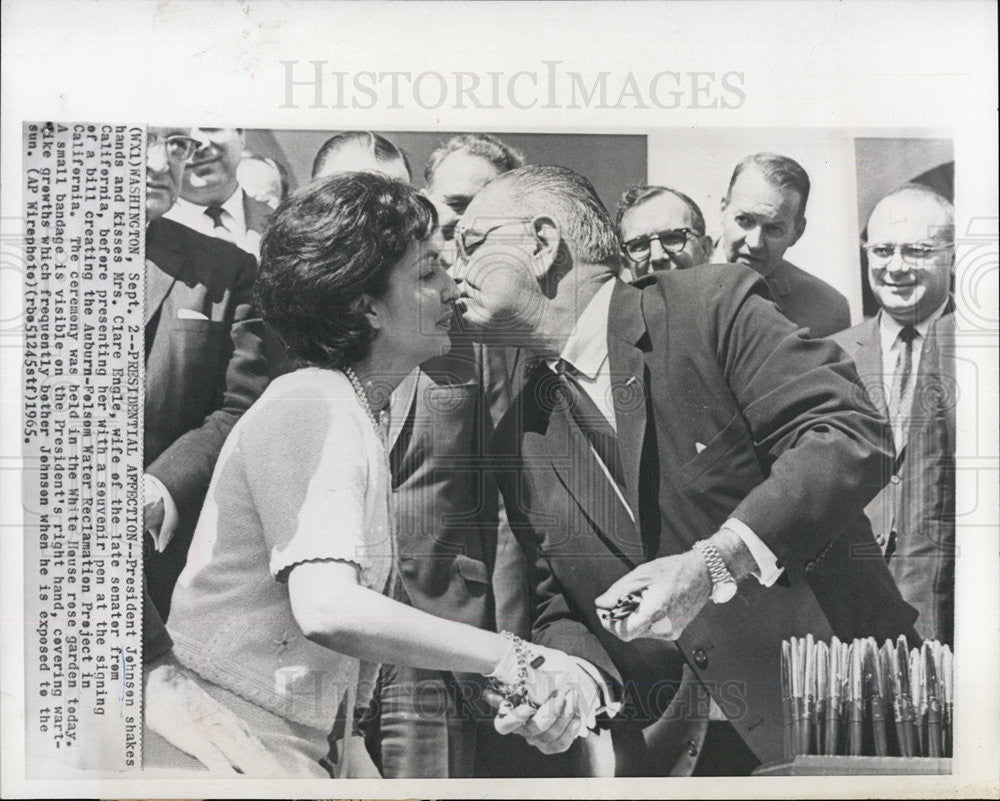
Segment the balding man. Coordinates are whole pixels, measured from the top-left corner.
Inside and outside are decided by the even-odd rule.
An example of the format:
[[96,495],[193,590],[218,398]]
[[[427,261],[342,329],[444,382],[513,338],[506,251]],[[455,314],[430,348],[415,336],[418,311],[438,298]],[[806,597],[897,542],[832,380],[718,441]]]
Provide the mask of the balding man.
[[334,135],[324,142],[314,158],[312,173],[314,179],[345,172],[368,170],[379,172],[406,183],[411,182],[411,172],[408,158],[403,150],[381,135],[370,131],[346,131]]
[[799,240],[806,228],[806,206],[810,190],[810,181],[807,172],[794,159],[770,153],[758,153],[743,159],[734,169],[727,192],[722,202],[722,235],[716,250],[716,260],[749,266],[763,277],[778,308],[791,321],[808,329],[813,337],[828,336],[850,325],[849,307],[845,297],[825,282],[785,260],[784,253]]
[[951,202],[928,187],[910,183],[889,193],[874,207],[867,226],[868,281],[880,308],[874,317],[833,337],[853,356],[868,391],[892,425],[896,457],[890,480],[866,509],[880,545],[904,598],[920,612],[916,627],[922,636],[952,643],[954,620],[954,356],[953,343],[954,214]]

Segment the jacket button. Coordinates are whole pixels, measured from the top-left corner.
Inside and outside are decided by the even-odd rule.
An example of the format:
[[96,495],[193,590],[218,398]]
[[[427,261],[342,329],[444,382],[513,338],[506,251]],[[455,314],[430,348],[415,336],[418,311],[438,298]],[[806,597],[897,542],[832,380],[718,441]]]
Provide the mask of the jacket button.
[[687,754],[692,758],[698,756],[698,749],[697,745],[693,739],[689,739],[686,744]]
[[892,484],[897,485],[901,483],[901,477],[898,475],[893,475],[890,480]]
[[708,657],[704,650],[698,648],[694,653],[694,660],[697,667],[704,670],[708,665]]
[[807,574],[811,573],[815,568],[815,561],[810,560],[805,563],[804,570]]

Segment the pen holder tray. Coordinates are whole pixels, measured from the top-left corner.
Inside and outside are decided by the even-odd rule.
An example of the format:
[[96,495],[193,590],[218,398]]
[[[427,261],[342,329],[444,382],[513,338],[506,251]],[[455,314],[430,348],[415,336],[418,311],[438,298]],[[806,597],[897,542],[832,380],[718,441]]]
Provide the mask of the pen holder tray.
[[927,775],[948,774],[952,772],[951,758],[850,756],[830,756],[800,755],[791,760],[763,764],[753,772],[753,776],[826,776],[849,775]]

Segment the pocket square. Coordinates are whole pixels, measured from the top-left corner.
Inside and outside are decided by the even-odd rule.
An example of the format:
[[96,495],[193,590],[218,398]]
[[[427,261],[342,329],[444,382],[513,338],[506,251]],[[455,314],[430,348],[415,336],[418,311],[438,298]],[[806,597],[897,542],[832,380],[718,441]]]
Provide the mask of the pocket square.
[[699,442],[695,443],[696,454],[700,454],[705,448],[706,447],[703,443]]
[[202,320],[208,320],[209,318],[201,312],[186,308],[179,308],[177,311],[177,319]]

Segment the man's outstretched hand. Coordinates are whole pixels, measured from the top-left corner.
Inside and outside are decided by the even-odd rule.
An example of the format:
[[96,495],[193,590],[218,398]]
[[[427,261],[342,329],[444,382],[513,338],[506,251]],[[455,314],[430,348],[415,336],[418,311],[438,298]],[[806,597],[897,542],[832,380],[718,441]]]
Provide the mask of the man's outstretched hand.
[[[624,642],[639,638],[652,638],[675,641],[711,598],[712,582],[703,557],[698,551],[692,550],[681,554],[656,559],[641,565],[617,581],[595,599],[598,615],[604,627]],[[620,598],[630,593],[640,596],[639,606],[622,620],[614,620],[610,613]]]

